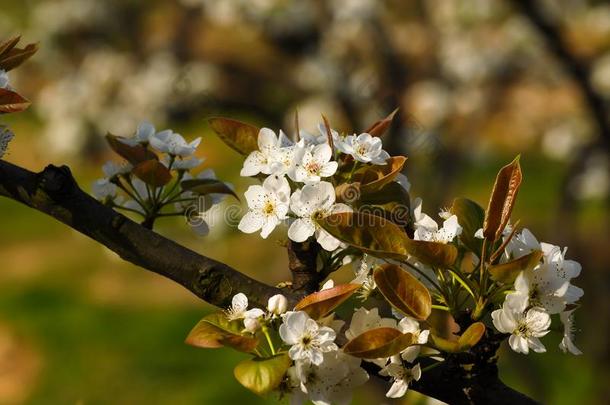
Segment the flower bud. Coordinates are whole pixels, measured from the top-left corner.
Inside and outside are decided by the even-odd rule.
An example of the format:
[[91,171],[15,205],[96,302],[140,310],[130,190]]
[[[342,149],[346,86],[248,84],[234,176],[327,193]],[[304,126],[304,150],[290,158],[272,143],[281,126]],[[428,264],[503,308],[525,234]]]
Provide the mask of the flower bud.
[[269,299],[267,308],[269,312],[275,315],[281,315],[287,311],[288,302],[285,296],[281,295],[282,294],[278,294],[273,296]]
[[255,333],[260,327],[260,323],[258,319],[259,318],[245,318],[244,320],[244,324],[245,328],[248,332]]

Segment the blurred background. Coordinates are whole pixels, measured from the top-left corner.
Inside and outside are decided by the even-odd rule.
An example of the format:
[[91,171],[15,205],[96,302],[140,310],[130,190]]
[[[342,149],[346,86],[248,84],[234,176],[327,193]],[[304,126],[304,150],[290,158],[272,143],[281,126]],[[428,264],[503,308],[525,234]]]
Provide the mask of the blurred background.
[[[520,153],[525,179],[513,217],[544,241],[568,247],[568,257],[582,262],[584,272],[575,283],[585,289],[582,309],[577,312],[578,344],[585,354],[577,358],[560,352],[557,332],[545,339],[549,354],[523,356],[504,349],[501,354],[501,376],[509,384],[543,402],[555,404],[604,403],[610,395],[610,268],[609,195],[610,5],[602,0],[443,0],[313,0],[0,0],[0,39],[20,32],[26,42],[40,42],[40,52],[11,76],[12,85],[34,102],[28,112],[2,118],[17,134],[5,159],[35,171],[50,163],[69,164],[85,190],[101,174],[101,163],[113,157],[102,139],[107,132],[129,136],[141,120],[151,120],[159,129],[171,127],[189,139],[204,136],[198,155],[242,193],[250,182],[238,177],[242,159],[213,136],[205,118],[223,115],[293,132],[293,114],[298,108],[301,128],[313,130],[324,112],[336,129],[357,132],[400,106],[400,115],[384,143],[391,153],[409,156],[405,171],[413,185],[412,195],[424,197],[424,210],[432,215],[460,195],[486,204],[497,169]],[[232,368],[243,356],[229,350],[203,351],[182,344],[189,329],[211,309],[178,285],[121,261],[114,254],[51,219],[5,199],[0,201],[0,404],[164,404],[269,403],[250,394],[232,378]],[[287,260],[278,235],[265,240],[219,223],[207,238],[197,238],[181,220],[159,222],[161,233],[271,284],[288,279]],[[358,403],[374,403],[383,398],[384,386],[371,384],[358,393]],[[413,392],[397,404],[427,403]]]

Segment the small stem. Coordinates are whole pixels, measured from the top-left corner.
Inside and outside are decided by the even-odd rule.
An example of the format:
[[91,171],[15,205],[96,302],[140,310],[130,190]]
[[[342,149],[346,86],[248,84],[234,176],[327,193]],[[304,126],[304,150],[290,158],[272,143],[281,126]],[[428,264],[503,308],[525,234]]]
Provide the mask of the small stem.
[[275,349],[269,334],[268,329],[266,325],[263,325],[262,327],[262,331],[265,336],[270,349],[273,356],[276,354]]

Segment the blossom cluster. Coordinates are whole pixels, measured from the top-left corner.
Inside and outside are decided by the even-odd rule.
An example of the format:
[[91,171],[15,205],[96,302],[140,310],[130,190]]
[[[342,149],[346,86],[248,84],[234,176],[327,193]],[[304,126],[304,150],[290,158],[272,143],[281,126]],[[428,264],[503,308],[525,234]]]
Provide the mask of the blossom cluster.
[[[126,158],[121,164],[110,160],[102,166],[105,177],[94,181],[92,190],[95,197],[112,207],[137,214],[143,217],[145,221],[152,221],[161,216],[187,216],[192,229],[199,235],[206,235],[209,231],[206,214],[212,206],[221,202],[227,194],[232,193],[231,185],[220,182],[211,168],[194,173],[202,164],[203,160],[196,157],[195,153],[200,143],[201,138],[188,142],[179,134],[169,130],[157,131],[153,125],[147,122],[142,122],[132,137],[115,137],[116,141],[121,144],[113,149]],[[223,184],[223,188],[215,188],[214,192],[207,193],[197,192],[197,187],[184,187],[185,181],[195,181],[194,184]],[[147,160],[154,162],[151,169],[149,165],[144,169],[138,167],[139,162],[129,158],[134,150],[141,154],[145,154]],[[132,148],[124,152],[123,147]],[[191,213],[195,209],[196,219]]]
[[[0,160],[5,155],[9,145],[10,141],[14,138],[14,134],[8,127],[4,125],[0,125]],[[0,89],[10,89],[8,73],[4,70],[0,68]]]
[[366,165],[385,165],[389,155],[382,147],[381,139],[366,133],[342,136],[338,132],[320,124],[316,135],[301,130],[298,142],[292,142],[281,129],[278,136],[268,128],[261,129],[258,135],[258,150],[251,152],[245,161],[241,172],[241,176],[265,176],[262,184],[249,187],[245,194],[249,210],[239,223],[239,229],[247,233],[253,233],[260,230],[260,234],[264,239],[282,222],[289,223],[288,238],[295,242],[304,242],[313,235],[322,248],[328,251],[335,251],[341,243],[318,225],[316,221],[331,214],[352,211],[349,205],[336,202],[336,175],[341,164],[345,166],[350,165],[352,174],[359,167]]

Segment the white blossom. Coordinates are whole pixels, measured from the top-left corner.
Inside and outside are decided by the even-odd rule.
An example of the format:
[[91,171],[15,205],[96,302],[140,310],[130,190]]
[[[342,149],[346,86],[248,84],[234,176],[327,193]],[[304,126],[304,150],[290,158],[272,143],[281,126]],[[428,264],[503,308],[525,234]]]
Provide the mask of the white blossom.
[[412,334],[415,343],[401,352],[402,359],[410,363],[412,363],[419,355],[422,346],[419,346],[427,343],[430,331],[428,330],[421,330],[418,321],[408,316],[403,317],[398,324],[398,329],[403,333],[408,333]]
[[294,192],[290,200],[290,208],[299,218],[294,221],[290,226],[288,232],[288,237],[295,242],[303,242],[315,234],[316,240],[325,250],[332,251],[338,248],[341,242],[318,225],[316,221],[334,213],[352,211],[347,205],[339,203],[335,205],[335,190],[331,183],[327,182],[321,182],[307,185],[301,189]]
[[105,179],[99,179],[94,182],[92,188],[93,195],[99,200],[104,200],[109,199],[113,200],[117,194],[117,186],[109,181],[110,180],[103,178]]
[[382,140],[378,137],[374,137],[366,132],[359,135],[353,135],[345,137],[344,140],[337,142],[336,145],[337,149],[346,154],[352,155],[356,161],[380,165],[384,165],[389,157],[388,153],[382,149]]
[[[175,159],[172,164],[171,169],[178,170],[189,170],[193,169],[197,167],[203,163],[203,159],[199,159],[194,157],[187,159]],[[165,161],[166,165],[167,166],[169,165],[169,161]]]
[[259,131],[258,138],[258,144],[259,150],[251,152],[244,162],[240,175],[245,177],[250,176],[254,176],[260,173],[281,175],[285,173],[292,164],[293,143],[287,137],[281,129],[277,137],[274,131],[268,128],[263,128]]
[[288,300],[283,294],[277,294],[269,298],[267,308],[270,314],[275,315],[280,315],[284,314],[287,310],[288,304]]
[[245,194],[249,210],[240,221],[238,227],[242,232],[251,233],[261,230],[261,236],[265,239],[282,220],[286,219],[289,207],[290,186],[284,177],[278,178],[274,176],[270,176],[263,182],[262,186],[258,185],[250,186]]
[[9,88],[9,79],[8,75],[6,71],[2,69],[0,69],[0,88],[7,89]]
[[509,345],[514,351],[525,354],[529,354],[529,348],[538,353],[547,351],[539,338],[545,336],[549,331],[551,320],[549,314],[542,309],[537,307],[531,308],[524,312],[522,308],[514,306],[507,302],[505,302],[502,308],[492,312],[493,324],[499,332],[511,334],[509,338]]
[[230,321],[242,319],[255,319],[259,318],[265,314],[260,308],[255,308],[248,310],[248,299],[246,295],[242,293],[237,293],[232,299],[232,304],[230,308],[225,311],[228,320]]
[[307,146],[301,141],[297,146],[294,155],[294,166],[287,172],[291,179],[297,182],[310,183],[314,183],[318,182],[323,178],[332,176],[336,171],[338,167],[338,163],[332,160],[332,150],[330,146],[325,143],[313,146]]
[[286,344],[290,345],[289,354],[290,358],[296,361],[308,361],[315,365],[320,365],[323,361],[323,353],[339,349],[334,342],[336,334],[332,328],[324,326],[320,326],[303,311],[298,311],[294,312],[290,311],[285,314],[282,324],[279,329],[279,333],[281,338]]
[[118,175],[126,174],[130,172],[133,168],[131,164],[127,162],[121,163],[123,164],[118,164],[112,161],[108,161],[102,166],[102,170],[105,176],[110,179]]
[[564,328],[564,333],[563,338],[559,345],[560,348],[564,353],[569,352],[575,355],[581,355],[582,353],[575,345],[573,341],[574,337],[573,314],[574,310],[571,310],[560,313],[560,319],[563,324]]
[[120,141],[126,144],[131,146],[135,146],[139,144],[144,145],[148,144],[152,136],[155,135],[155,128],[150,122],[144,121],[137,126],[136,132],[134,136],[130,138],[119,138]]
[[201,136],[189,143],[179,134],[169,129],[157,133],[150,137],[149,142],[151,146],[160,152],[167,153],[171,155],[183,157],[188,157],[194,154],[201,141]]
[[391,362],[378,373],[383,376],[390,376],[393,380],[393,384],[386,394],[386,397],[391,398],[401,398],[406,394],[409,384],[413,381],[418,381],[421,377],[421,369],[419,363],[412,368],[408,368],[404,366],[399,356],[392,356]]
[[438,224],[430,217],[422,212],[422,202],[419,198],[414,201],[414,207],[413,211],[415,231],[414,236],[415,240],[431,241],[433,242],[448,243],[452,242],[455,237],[461,234],[463,228],[459,225],[457,215],[448,215],[446,219],[444,220],[442,228],[439,229]]

